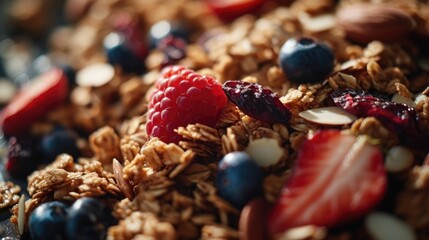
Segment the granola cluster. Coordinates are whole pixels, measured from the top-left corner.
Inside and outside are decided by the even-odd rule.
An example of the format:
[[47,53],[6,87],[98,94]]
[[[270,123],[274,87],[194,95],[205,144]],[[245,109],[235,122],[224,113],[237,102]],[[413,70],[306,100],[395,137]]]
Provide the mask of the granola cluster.
[[[190,43],[186,48],[186,57],[176,63],[194,69],[199,73],[212,75],[222,83],[228,80],[239,80],[258,83],[274,91],[291,111],[292,117],[288,124],[268,124],[247,116],[231,103],[225,107],[215,128],[196,123],[175,130],[184,139],[177,144],[167,144],[156,138],[149,138],[146,133],[146,116],[149,100],[162,66],[162,52],[156,49],[150,52],[145,63],[148,71],[141,76],[129,75],[116,68],[114,77],[107,84],[97,87],[76,86],[71,90],[69,103],[47,116],[46,121],[32,126],[32,132],[41,134],[56,123],[79,130],[90,136],[79,140],[79,147],[83,156],[77,160],[68,155],[61,155],[52,163],[31,174],[28,178],[28,192],[31,197],[25,204],[26,218],[41,203],[56,200],[70,202],[87,195],[107,201],[119,223],[108,230],[108,239],[239,239],[238,222],[241,211],[220,197],[214,183],[219,160],[227,153],[244,150],[258,139],[273,139],[282,153],[276,163],[264,169],[265,175],[263,187],[265,200],[273,204],[292,170],[297,151],[308,136],[322,127],[300,117],[299,112],[325,106],[331,91],[340,88],[371,90],[390,95],[399,95],[414,103],[421,128],[429,131],[429,67],[426,59],[421,59],[419,46],[409,41],[386,43],[375,41],[365,45],[356,45],[349,42],[335,23],[334,11],[337,7],[357,2],[381,2],[346,0],[338,2],[331,0],[318,1],[298,0],[289,5],[274,1],[257,15],[245,15],[228,24],[224,24],[208,12],[201,1],[187,0],[102,1],[98,0],[74,28],[53,35],[53,43],[62,33],[70,38],[69,45],[53,45],[53,54],[67,58],[77,70],[93,63],[105,61],[105,56],[101,53],[102,39],[110,30],[111,15],[123,14],[138,19],[145,32],[158,20],[180,20],[191,29]],[[278,62],[279,49],[286,40],[294,36],[307,36],[326,42],[334,51],[336,58],[335,70],[321,83],[293,84],[283,73]],[[424,158],[428,152],[411,149],[417,165],[405,173],[392,173],[392,177],[404,183],[395,202],[395,214],[403,219],[423,239],[428,239],[429,211],[427,204],[429,193],[429,170]],[[367,135],[385,150],[401,143],[398,134],[390,130],[374,117],[365,117],[340,127],[358,135]],[[355,236],[368,237],[360,224],[352,233],[341,229],[334,233],[325,228],[310,226],[287,231],[281,239],[360,239]],[[418,1],[381,1],[404,8],[417,21],[429,23],[429,5]],[[0,209],[17,203],[19,188],[10,183],[0,183]],[[11,221],[17,223],[18,206],[14,206]]]
[[0,209],[10,207],[18,203],[20,197],[19,194],[21,190],[21,188],[13,183],[11,182],[0,182]]

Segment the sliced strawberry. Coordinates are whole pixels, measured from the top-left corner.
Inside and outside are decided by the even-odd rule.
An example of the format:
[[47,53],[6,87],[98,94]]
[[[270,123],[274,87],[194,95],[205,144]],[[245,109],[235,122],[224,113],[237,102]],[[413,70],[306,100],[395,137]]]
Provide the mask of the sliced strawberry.
[[208,6],[211,10],[214,13],[221,19],[225,21],[229,21],[234,19],[240,16],[248,13],[252,13],[258,9],[264,2],[264,0],[206,0]]
[[26,86],[22,88],[19,92],[11,101],[0,114],[0,124],[6,136],[18,136],[24,134],[29,127],[35,122],[39,120],[50,111],[64,103],[67,97],[68,91],[68,84],[67,77],[61,69],[55,68],[43,74]]
[[317,133],[303,144],[297,155],[297,159],[293,174],[285,185],[278,200],[269,217],[268,224],[270,234],[275,235],[289,228],[307,225],[326,226],[328,227],[360,215],[364,214],[380,201],[384,194],[387,182],[383,163],[383,156],[379,149],[371,145],[362,137],[358,137],[335,130],[324,130]]

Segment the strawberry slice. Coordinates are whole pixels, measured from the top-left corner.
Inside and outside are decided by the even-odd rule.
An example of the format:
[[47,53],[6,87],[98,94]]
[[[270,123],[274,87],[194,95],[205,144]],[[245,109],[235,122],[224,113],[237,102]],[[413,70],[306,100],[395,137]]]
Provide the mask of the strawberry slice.
[[271,235],[275,235],[289,228],[307,225],[323,226],[328,227],[364,214],[378,203],[384,195],[387,181],[383,163],[383,155],[379,149],[369,144],[364,137],[358,137],[335,130],[324,130],[319,132],[302,144],[297,156],[296,164],[294,171],[282,190],[279,199],[270,214],[268,222],[268,229]]
[[26,130],[35,122],[39,120],[53,109],[63,104],[67,97],[68,93],[68,82],[65,74],[60,68],[55,68],[38,77],[28,85],[24,86],[5,108],[0,114],[0,124],[6,136],[17,136],[25,134]]
[[225,21],[229,21],[234,19],[242,15],[255,12],[260,7],[261,7],[265,0],[206,0],[209,9],[221,19]]

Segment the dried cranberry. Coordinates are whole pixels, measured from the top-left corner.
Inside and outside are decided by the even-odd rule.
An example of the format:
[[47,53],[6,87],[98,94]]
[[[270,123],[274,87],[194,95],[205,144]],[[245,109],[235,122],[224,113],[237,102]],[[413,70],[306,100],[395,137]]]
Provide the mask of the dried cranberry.
[[7,158],[5,164],[5,169],[12,177],[17,178],[24,178],[36,169],[41,160],[41,154],[40,149],[38,144],[38,140],[31,137],[23,138],[19,138],[11,137],[8,143],[8,151]]
[[270,124],[279,123],[286,123],[291,117],[291,112],[279,99],[275,93],[268,89],[264,88],[259,84],[233,80],[231,80],[224,83],[223,88],[229,100],[235,104],[242,112],[254,118]]
[[[345,89],[337,89],[331,93],[331,97],[335,104],[348,112],[357,116],[358,117],[374,117],[381,121],[383,125],[391,131],[396,132],[404,144],[418,148],[425,148],[427,144],[425,139],[429,134],[425,132],[420,132],[418,124],[418,116],[414,108],[410,107],[405,104],[396,103],[391,101],[383,96],[380,96],[368,93],[361,90]],[[422,143],[416,143],[417,141]]]
[[170,36],[168,36],[160,41],[158,48],[159,49],[164,53],[164,57],[161,68],[162,67],[163,68],[170,65],[174,65],[175,64],[186,56],[186,45],[187,45],[185,40],[181,38]]

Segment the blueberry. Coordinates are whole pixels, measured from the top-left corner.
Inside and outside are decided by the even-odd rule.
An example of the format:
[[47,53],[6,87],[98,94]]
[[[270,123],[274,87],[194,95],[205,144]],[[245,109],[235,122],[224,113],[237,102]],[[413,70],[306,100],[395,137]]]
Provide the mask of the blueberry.
[[44,203],[37,207],[32,213],[29,219],[29,229],[33,240],[43,240],[47,238],[57,240],[67,239],[65,234],[66,216],[67,218],[68,207],[63,203],[56,201]]
[[104,40],[104,46],[108,60],[111,65],[116,65],[120,66],[125,73],[131,73],[142,74],[144,71],[144,58],[146,54],[145,47],[141,43],[135,41],[133,42],[128,41],[124,35],[118,32],[114,32],[107,35]]
[[262,191],[263,175],[262,169],[244,152],[233,152],[224,156],[223,159],[219,162],[216,183],[220,196],[239,208],[243,206],[250,200],[261,195]]
[[279,55],[279,62],[284,73],[289,80],[296,83],[312,83],[322,81],[332,70],[334,66],[334,55],[331,49],[325,44],[306,38],[302,38],[298,40],[292,38],[285,42],[283,46],[281,47]]
[[0,77],[6,77],[6,74],[3,63],[3,59],[1,55],[0,58]]
[[60,128],[60,129],[55,130],[50,134],[46,136],[42,139],[41,147],[44,157],[44,161],[48,162],[52,162],[59,154],[66,153],[70,155],[76,160],[79,156],[79,150],[76,143],[77,139],[74,133],[68,130]]
[[187,29],[183,27],[183,25],[177,22],[172,22],[166,21],[164,20],[157,23],[152,26],[149,32],[150,34],[149,38],[150,38],[151,47],[154,48],[158,46],[162,39],[169,37],[180,38],[187,42],[188,38],[188,31]]
[[103,203],[98,200],[94,198],[85,197],[77,200],[71,207],[68,214],[67,219],[66,232],[69,239],[89,240],[104,239],[106,238],[106,233],[108,228],[116,223],[116,219],[112,216],[110,211]]
[[63,71],[67,77],[68,81],[70,86],[75,86],[76,84],[76,70],[72,67],[70,65],[64,64],[59,67],[63,70]]

